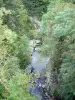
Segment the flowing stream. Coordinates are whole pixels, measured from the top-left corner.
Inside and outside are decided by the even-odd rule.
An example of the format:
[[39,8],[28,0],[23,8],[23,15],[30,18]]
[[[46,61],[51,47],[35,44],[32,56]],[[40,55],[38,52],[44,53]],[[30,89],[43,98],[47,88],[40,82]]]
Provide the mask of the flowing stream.
[[45,69],[49,61],[49,58],[47,57],[43,57],[45,58],[41,57],[41,55],[36,51],[35,50],[32,54],[32,57],[30,65],[27,67],[27,71],[30,71],[32,66],[34,68],[34,72],[37,73],[39,72],[40,74],[43,70],[44,69]]
[[[39,72],[40,76],[41,77],[37,77],[34,75],[33,79],[29,81],[29,82],[29,86],[30,86],[29,89],[30,94],[34,96],[36,95],[40,98],[37,98],[37,100],[49,100],[48,96],[47,95],[47,94],[43,93],[47,91],[46,89],[45,91],[46,77],[44,74],[40,74],[46,69],[46,67],[49,61],[49,58],[47,57],[41,57],[41,55],[35,50],[34,52],[33,50],[31,62],[29,66],[27,67],[27,71],[31,73],[38,74]],[[33,84],[35,86],[31,86],[30,84]]]

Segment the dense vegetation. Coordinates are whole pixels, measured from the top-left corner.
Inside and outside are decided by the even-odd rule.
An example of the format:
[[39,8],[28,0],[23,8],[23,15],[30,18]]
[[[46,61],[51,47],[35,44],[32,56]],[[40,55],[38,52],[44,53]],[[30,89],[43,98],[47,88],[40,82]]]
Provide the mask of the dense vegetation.
[[63,100],[73,100],[75,96],[75,64],[75,23],[75,7],[74,0],[50,0],[50,5],[48,6],[48,10],[46,14],[43,15],[42,24],[42,37],[43,43],[42,48],[43,52],[45,55],[49,55],[51,60],[49,66],[48,64],[47,76],[49,77],[48,82],[50,87],[49,91],[51,96],[52,95],[54,97],[59,97]]
[[[48,92],[49,96],[54,100],[60,100],[74,100],[75,98],[75,0],[0,0],[0,100],[36,100],[36,98],[30,95],[28,91],[28,82],[29,78],[26,73],[25,70],[29,63],[31,58],[30,59],[31,51],[29,45],[29,41],[33,39],[38,37],[41,41],[42,43],[41,50],[43,55],[48,56],[50,57],[50,61],[47,67],[46,72],[46,76],[48,77],[47,81],[48,87],[49,85]],[[42,27],[40,29],[42,30],[40,34],[38,36],[36,35],[38,32],[36,33],[33,20],[34,20],[35,17],[36,18],[40,21],[41,20]],[[31,73],[30,75],[29,73],[30,77],[32,77]],[[31,17],[34,19],[32,20],[31,21]],[[38,24],[37,27],[35,28],[38,28]]]
[[38,19],[42,19],[41,18],[44,12],[45,14],[47,10],[47,6],[49,2],[47,1],[49,0],[44,1],[46,0],[23,0],[23,2],[25,6],[25,7],[27,10],[29,15],[34,16],[32,17],[37,17]]
[[27,12],[21,0],[2,0],[2,2],[0,2],[1,7],[0,10],[0,100],[30,100],[28,99],[33,100],[35,99],[29,95],[31,94],[28,93],[28,86],[27,88],[28,81],[28,77],[25,72],[21,69],[25,69],[29,63],[30,55],[29,43],[29,39],[33,37],[33,32],[32,32],[34,28],[32,27],[31,22],[28,15],[27,16]]

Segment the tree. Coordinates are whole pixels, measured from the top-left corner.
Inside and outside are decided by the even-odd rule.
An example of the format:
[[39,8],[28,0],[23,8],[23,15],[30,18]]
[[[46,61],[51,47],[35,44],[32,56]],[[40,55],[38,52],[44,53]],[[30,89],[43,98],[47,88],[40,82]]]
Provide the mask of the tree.
[[42,18],[42,14],[46,12],[47,10],[48,1],[38,0],[23,0],[23,2],[25,6],[26,10],[27,9],[30,16],[38,17],[40,19],[41,16]]
[[75,14],[75,5],[71,3],[67,3],[60,1],[62,0],[58,1],[54,1],[50,4],[48,8],[48,12],[43,16],[42,25],[42,30],[43,48],[43,53],[47,55],[50,55],[50,65],[48,65],[48,70],[50,70],[49,73],[47,72],[50,77],[49,79],[50,89],[51,94],[56,97],[58,95],[60,95],[61,98],[65,100],[72,100],[75,95],[74,92],[74,86],[75,79],[74,81],[75,74],[74,76],[75,68],[74,70],[75,62],[74,64],[75,60],[74,57],[75,53],[74,49],[75,45],[74,44],[75,40],[74,42],[75,38],[74,33],[75,32],[74,27],[74,17],[73,17]]
[[[21,22],[17,19],[15,19],[17,11],[17,10],[13,12],[11,9],[5,9],[7,8],[4,3],[3,6],[4,6],[6,7],[1,7],[0,10],[0,100],[11,100],[9,99],[16,100],[22,100],[20,99],[26,100],[24,99],[29,100],[27,99],[35,100],[35,98],[31,96],[30,95],[28,91],[27,92],[28,86],[27,87],[28,79],[28,78],[26,74],[24,73],[23,72],[20,68],[25,69],[25,68],[29,62],[30,54],[29,45],[28,47],[29,40],[25,33],[23,33],[25,31],[23,31],[26,26],[27,21],[26,17],[27,18],[27,14],[26,16],[24,19],[24,17],[25,15],[22,15],[23,19],[22,18]],[[18,25],[18,28],[19,29],[15,30],[12,25],[12,23],[10,23],[10,26],[12,26],[12,28],[10,27],[9,27],[7,18],[6,17],[6,16],[10,16],[8,15],[13,16],[13,15],[15,16],[14,19],[19,21],[17,21]],[[25,9],[23,13],[21,13],[21,11],[20,12],[20,14],[26,13],[24,12],[26,11]],[[20,26],[19,25],[22,25],[21,29],[19,30]],[[12,19],[9,18],[10,21],[13,22]],[[23,21],[25,21],[25,26],[24,25]],[[15,9],[18,9],[18,13],[19,12],[19,9],[18,8]],[[6,1],[9,2],[9,0]],[[21,8],[20,10],[23,10]],[[18,96],[19,94],[20,96],[20,97]],[[28,25],[27,27],[29,27]],[[22,32],[22,34],[20,33]],[[19,35],[18,33],[19,32]],[[21,94],[22,93],[24,94]]]
[[11,0],[11,3],[10,0],[5,1],[3,2],[5,7],[11,11],[12,12],[8,14],[4,14],[3,17],[3,25],[4,25],[6,24],[13,32],[14,30],[16,35],[17,33],[17,37],[14,43],[13,48],[17,48],[15,50],[15,52],[20,61],[20,68],[24,68],[23,69],[29,64],[30,56],[30,51],[28,46],[29,42],[28,41],[33,38],[34,38],[34,28],[32,22],[30,20],[29,15],[28,17],[27,13],[26,9],[25,9],[23,4],[21,0]]

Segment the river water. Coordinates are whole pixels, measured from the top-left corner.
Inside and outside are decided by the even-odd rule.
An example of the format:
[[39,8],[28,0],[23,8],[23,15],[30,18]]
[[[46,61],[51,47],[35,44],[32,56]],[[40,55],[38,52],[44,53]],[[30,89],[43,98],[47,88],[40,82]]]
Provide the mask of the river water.
[[[44,71],[42,70],[45,70],[47,65],[49,61],[49,58],[47,57],[43,57],[39,54],[41,53],[39,53],[35,50],[34,52],[33,50],[31,62],[29,66],[28,66],[26,70],[31,73],[31,68],[33,68],[34,69],[32,73],[34,73],[34,76],[32,80],[29,80],[29,90],[30,94],[34,96],[36,95],[40,98],[37,98],[37,100],[49,100],[49,98],[44,94],[44,90],[45,88],[44,87],[46,83],[46,77],[43,73],[42,75],[40,74]],[[38,74],[39,72],[40,76],[41,77],[36,77],[35,74]],[[33,84],[35,86],[30,86]]]
[[49,58],[47,57],[43,57],[40,55],[41,54],[36,51],[35,50],[32,54],[32,57],[30,65],[27,67],[27,71],[31,72],[30,71],[32,66],[34,68],[34,72],[37,73],[39,72],[40,74],[44,68],[45,69],[49,61]]

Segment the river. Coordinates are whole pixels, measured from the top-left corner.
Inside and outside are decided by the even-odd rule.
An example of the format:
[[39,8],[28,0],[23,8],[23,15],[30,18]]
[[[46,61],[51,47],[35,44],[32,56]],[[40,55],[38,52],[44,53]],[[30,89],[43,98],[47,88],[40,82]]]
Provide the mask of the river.
[[32,54],[32,57],[30,65],[27,67],[27,71],[31,72],[30,71],[32,66],[34,68],[34,72],[37,73],[39,72],[40,74],[44,68],[45,69],[49,61],[49,58],[47,57],[43,57],[40,55],[41,54],[36,51],[35,50]]
[[[48,96],[44,93],[45,91],[45,87],[44,87],[46,83],[46,78],[47,78],[44,74],[43,72],[46,68],[47,65],[49,61],[49,58],[47,57],[43,57],[39,54],[41,53],[38,53],[35,49],[32,54],[31,61],[30,65],[28,66],[26,70],[30,73],[34,73],[34,76],[32,80],[29,80],[29,90],[30,94],[34,96],[36,95],[40,98],[37,98],[37,100],[49,100]],[[40,76],[41,77],[36,77],[35,74],[38,74],[39,72]],[[35,70],[31,71],[32,67],[34,69]],[[31,84],[35,85],[32,87]],[[43,74],[41,74],[42,72]]]

